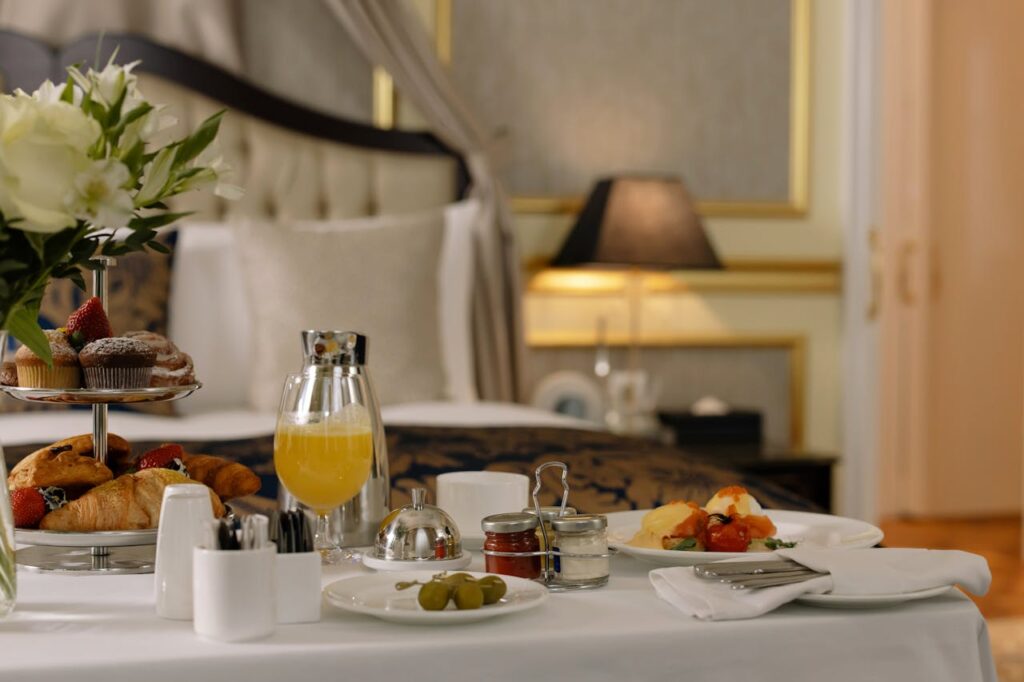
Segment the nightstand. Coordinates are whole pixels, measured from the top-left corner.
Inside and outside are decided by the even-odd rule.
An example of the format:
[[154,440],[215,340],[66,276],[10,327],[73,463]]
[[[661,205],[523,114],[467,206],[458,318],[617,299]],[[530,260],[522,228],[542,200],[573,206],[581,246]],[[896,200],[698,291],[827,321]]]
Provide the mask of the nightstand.
[[678,446],[685,451],[710,463],[734,469],[772,483],[813,502],[827,511],[832,512],[832,476],[834,466],[839,459],[836,455],[775,448],[759,444],[741,445],[702,445]]

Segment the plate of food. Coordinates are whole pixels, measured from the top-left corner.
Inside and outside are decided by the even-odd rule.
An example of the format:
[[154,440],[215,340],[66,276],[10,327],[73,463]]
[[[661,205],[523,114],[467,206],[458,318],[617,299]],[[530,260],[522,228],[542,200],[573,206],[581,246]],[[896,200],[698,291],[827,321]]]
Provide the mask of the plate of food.
[[66,547],[113,547],[155,544],[164,487],[185,482],[208,487],[214,514],[219,517],[225,513],[224,501],[258,492],[261,483],[258,476],[242,464],[218,457],[186,453],[180,444],[166,444],[137,456],[133,455],[130,444],[115,434],[108,434],[108,450],[106,464],[94,458],[92,435],[84,434],[55,442],[28,455],[12,468],[8,480],[18,543]]
[[548,599],[548,590],[542,585],[533,581],[510,576],[497,576],[484,573],[470,573],[438,574],[425,581],[423,572],[410,571],[352,577],[333,582],[324,589],[324,594],[329,603],[344,610],[372,616],[386,621],[408,624],[445,625],[475,622],[536,608]]
[[880,542],[884,535],[878,527],[859,520],[817,513],[762,509],[756,499],[740,486],[730,486],[720,490],[702,506],[693,501],[674,501],[651,510],[608,513],[609,544],[622,553],[653,564],[685,566],[746,556],[751,552],[767,552],[795,546],[846,548],[852,549],[872,547]]

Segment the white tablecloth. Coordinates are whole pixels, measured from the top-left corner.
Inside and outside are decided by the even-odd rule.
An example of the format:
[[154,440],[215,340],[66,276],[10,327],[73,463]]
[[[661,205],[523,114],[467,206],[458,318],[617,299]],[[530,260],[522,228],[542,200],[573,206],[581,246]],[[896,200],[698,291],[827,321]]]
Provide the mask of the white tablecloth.
[[[292,681],[321,680],[516,680],[665,680],[670,681],[777,680],[785,682],[890,680],[940,682],[996,681],[986,626],[976,607],[959,591],[925,601],[879,610],[830,610],[792,604],[766,616],[748,621],[700,622],[686,617],[656,597],[647,579],[648,566],[622,556],[613,560],[613,578],[607,587],[595,591],[555,594],[539,609],[471,625],[442,627],[395,625],[325,606],[322,623],[280,626],[271,638],[251,643],[223,644],[196,638],[189,623],[158,619],[153,612],[152,576],[55,576],[20,572],[18,610],[0,624],[0,680],[195,682],[202,680]],[[325,585],[343,574],[330,568]]]

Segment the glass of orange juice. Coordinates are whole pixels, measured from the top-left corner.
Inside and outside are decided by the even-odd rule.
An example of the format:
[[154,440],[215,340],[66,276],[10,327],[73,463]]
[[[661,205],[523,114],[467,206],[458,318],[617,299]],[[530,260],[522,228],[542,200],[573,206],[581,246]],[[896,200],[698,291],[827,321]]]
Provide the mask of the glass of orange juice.
[[317,514],[316,547],[326,565],[356,559],[359,555],[339,547],[330,527],[330,515],[334,509],[356,497],[379,465],[379,459],[376,454],[378,423],[376,402],[365,375],[344,364],[325,362],[308,366],[301,372],[289,375],[285,383],[274,440],[274,463],[279,479],[293,496]]

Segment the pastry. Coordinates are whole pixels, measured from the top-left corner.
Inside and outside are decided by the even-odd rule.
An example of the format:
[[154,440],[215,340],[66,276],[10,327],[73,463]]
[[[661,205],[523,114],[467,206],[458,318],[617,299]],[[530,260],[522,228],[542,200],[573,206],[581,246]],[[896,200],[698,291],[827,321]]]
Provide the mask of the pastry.
[[91,342],[84,347],[79,354],[79,358],[85,378],[85,384],[88,388],[99,389],[122,389],[141,388],[149,386],[150,379],[156,359],[156,352],[146,344],[138,340],[124,337],[110,337]]
[[19,387],[46,388],[77,388],[81,386],[81,377],[78,354],[69,343],[64,333],[59,330],[45,330],[44,332],[49,342],[53,360],[52,366],[47,366],[45,362],[26,346],[20,347],[15,355],[15,361]]
[[[120,466],[128,467],[132,466],[131,447],[127,440],[113,433],[108,433],[107,441],[108,445],[106,463],[114,472],[118,471]],[[67,450],[79,455],[95,457],[92,434],[81,434],[52,443],[44,449],[58,449]],[[20,463],[12,471],[16,470]]]
[[164,336],[148,331],[132,331],[124,334],[125,337],[133,338],[147,344],[157,353],[156,361],[150,381],[150,386],[159,387],[195,384],[195,376],[192,358],[188,354],[183,352],[172,342]]
[[43,487],[54,486],[71,490],[89,488],[111,480],[114,476],[108,467],[92,457],[77,453],[72,445],[66,444],[45,447],[32,453],[20,461],[12,470],[8,478],[8,487],[12,489],[31,487]]
[[194,480],[202,483],[212,488],[223,501],[256,493],[261,487],[260,478],[249,468],[237,462],[219,457],[207,455],[185,455],[184,463],[189,476]]
[[17,369],[14,361],[4,361],[0,370],[0,385],[18,387]]
[[[122,476],[94,488],[76,500],[47,514],[40,523],[40,529],[82,532],[155,528],[158,524],[164,489],[169,484],[188,484],[201,485],[182,474],[168,469],[153,468]],[[210,497],[215,517],[224,516],[224,506],[214,492],[210,489]]]

